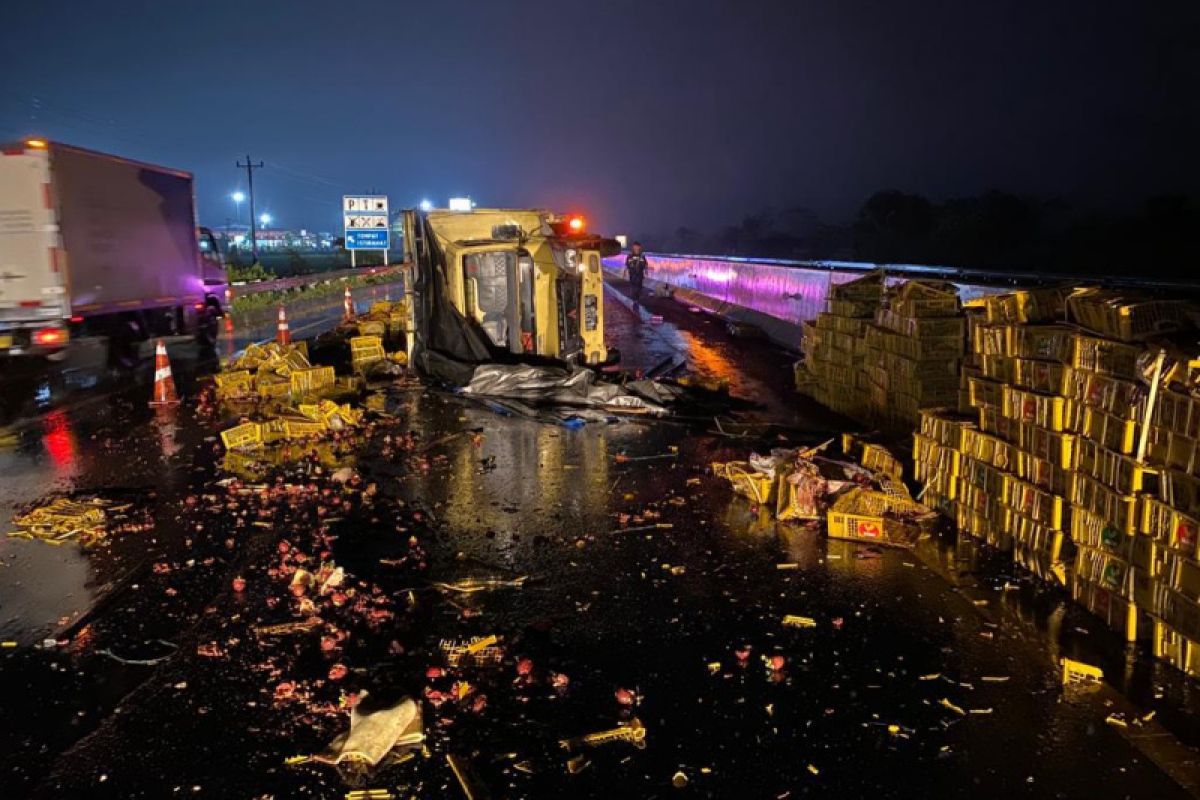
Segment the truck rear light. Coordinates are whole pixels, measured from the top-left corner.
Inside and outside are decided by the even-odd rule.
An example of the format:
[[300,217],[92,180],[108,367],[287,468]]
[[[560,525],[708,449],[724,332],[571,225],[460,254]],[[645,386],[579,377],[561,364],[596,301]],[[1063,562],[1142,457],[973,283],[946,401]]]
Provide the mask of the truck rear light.
[[79,315],[69,317],[69,321],[73,324],[78,324],[84,322],[84,317]]
[[32,344],[39,346],[53,346],[66,344],[68,340],[68,334],[66,330],[61,328],[44,328],[34,331],[32,338]]
[[42,304],[41,300],[26,300],[24,301],[20,301],[19,305],[23,308],[39,308]]

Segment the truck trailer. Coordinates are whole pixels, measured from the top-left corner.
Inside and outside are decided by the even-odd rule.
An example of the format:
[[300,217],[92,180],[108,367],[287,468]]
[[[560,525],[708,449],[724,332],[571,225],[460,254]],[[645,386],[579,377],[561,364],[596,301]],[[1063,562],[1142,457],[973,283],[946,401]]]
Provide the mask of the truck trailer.
[[[214,340],[225,272],[210,233],[197,228],[192,173],[44,140],[30,139],[0,147],[0,357],[61,357],[75,337],[107,337],[111,353],[135,352],[138,343],[151,337],[193,334],[205,345]],[[199,237],[209,236],[208,248],[201,249]]]

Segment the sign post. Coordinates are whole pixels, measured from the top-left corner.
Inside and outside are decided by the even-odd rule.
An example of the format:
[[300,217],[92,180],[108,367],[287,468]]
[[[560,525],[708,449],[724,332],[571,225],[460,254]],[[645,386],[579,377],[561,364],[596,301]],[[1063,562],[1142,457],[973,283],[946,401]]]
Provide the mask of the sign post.
[[345,241],[345,248],[351,252],[351,267],[356,266],[356,254],[358,250],[382,250],[386,266],[390,242],[388,198],[380,195],[352,196],[343,196],[343,210]]

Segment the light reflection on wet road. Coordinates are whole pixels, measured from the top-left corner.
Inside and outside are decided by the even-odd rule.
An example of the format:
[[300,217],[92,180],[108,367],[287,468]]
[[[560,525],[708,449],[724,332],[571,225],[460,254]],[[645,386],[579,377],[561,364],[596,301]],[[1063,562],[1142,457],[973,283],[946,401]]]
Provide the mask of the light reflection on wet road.
[[[591,769],[573,777],[560,770],[537,774],[508,794],[497,766],[480,766],[498,796],[652,797],[669,795],[671,774],[683,768],[700,796],[1053,797],[1181,796],[1179,788],[1103,721],[1112,708],[1129,706],[1117,693],[1062,694],[1054,659],[1061,653],[1099,663],[1140,709],[1159,708],[1186,732],[1195,725],[1190,683],[1144,660],[1132,662],[1099,624],[993,563],[969,543],[930,540],[917,553],[858,547],[801,527],[779,526],[705,472],[709,462],[745,457],[745,444],[677,424],[631,421],[572,430],[518,418],[503,418],[442,393],[411,391],[401,397],[402,424],[432,446],[418,472],[399,472],[385,459],[365,460],[359,468],[395,496],[434,515],[437,535],[430,543],[431,579],[450,579],[486,569],[534,576],[527,589],[462,598],[471,615],[442,609],[424,639],[497,633],[571,676],[574,694],[557,704],[494,695],[488,717],[443,732],[458,748],[505,749],[611,724],[614,686],[632,686],[645,698],[637,711],[650,730],[647,750],[602,752]],[[111,663],[88,657],[91,639],[71,656],[43,656],[85,676],[76,691],[94,706],[96,733],[57,762],[52,755],[75,740],[46,734],[52,754],[37,756],[38,735],[9,732],[0,747],[24,760],[10,769],[22,788],[42,784],[37,796],[166,796],[195,784],[210,796],[342,796],[325,772],[279,769],[283,757],[320,743],[289,739],[278,726],[279,714],[258,706],[260,678],[241,666],[228,674],[188,656],[159,673],[108,675]],[[144,407],[145,387],[132,386],[99,403],[53,412],[23,427],[17,446],[0,452],[4,512],[57,488],[92,490],[115,486],[149,494],[160,526],[143,541],[132,535],[99,554],[12,540],[0,544],[4,576],[21,576],[21,595],[0,582],[1,635],[36,641],[61,615],[85,612],[93,586],[146,557],[187,557],[176,520],[183,496],[212,479],[211,464],[192,455],[212,448],[212,431],[184,407],[175,421],[160,422]],[[732,340],[718,323],[652,300],[668,321],[650,329],[619,303],[606,304],[609,333],[631,369],[647,369],[680,352],[704,377],[728,379],[734,392],[762,402],[758,415],[827,433],[834,421],[796,400],[788,388],[790,358],[763,343]],[[118,620],[87,634],[124,652],[145,646],[149,628]],[[204,639],[242,609],[225,595],[205,617],[185,616]],[[366,575],[381,569],[347,530],[338,558]],[[620,533],[622,518],[652,507],[672,529]],[[431,761],[412,767],[439,796],[445,767]],[[52,678],[21,672],[7,683],[55,691]],[[149,682],[120,715],[107,716],[122,693],[142,679]],[[800,632],[780,625],[784,613],[812,616],[818,628]],[[269,318],[226,345],[271,337]],[[616,463],[615,454],[654,455],[679,452],[663,461]],[[767,671],[761,658],[785,655],[786,668]],[[23,650],[27,670],[43,666],[40,654]],[[206,708],[205,714],[170,710],[173,702]],[[322,321],[298,314],[292,330]]]

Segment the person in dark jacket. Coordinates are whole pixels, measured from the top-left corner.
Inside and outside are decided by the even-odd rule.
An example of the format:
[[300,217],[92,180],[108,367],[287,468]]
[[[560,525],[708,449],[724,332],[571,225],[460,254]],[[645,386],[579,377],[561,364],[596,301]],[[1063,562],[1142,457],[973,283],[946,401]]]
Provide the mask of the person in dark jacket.
[[633,289],[633,298],[635,302],[640,301],[645,276],[649,268],[647,260],[642,250],[642,246],[638,241],[632,244],[631,252],[627,257],[625,265],[628,277]]

